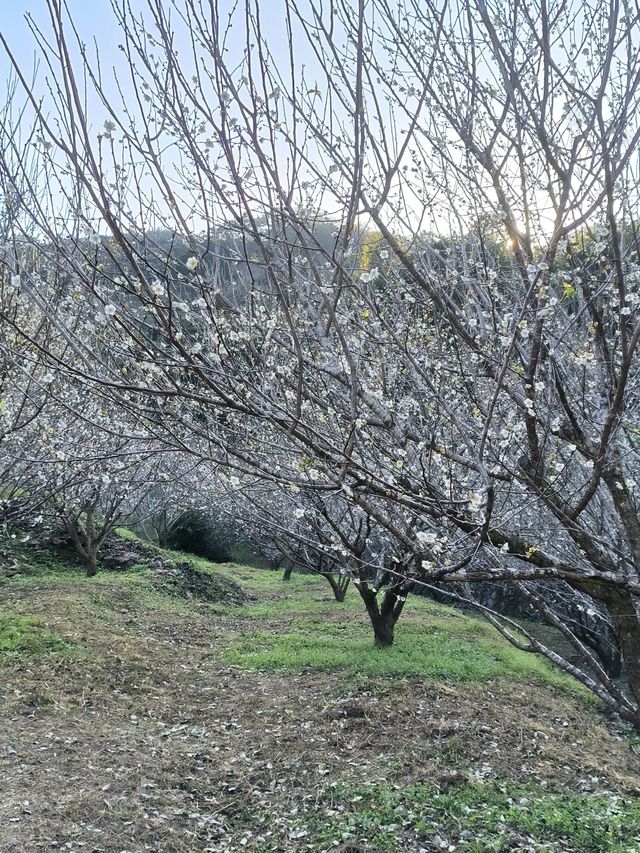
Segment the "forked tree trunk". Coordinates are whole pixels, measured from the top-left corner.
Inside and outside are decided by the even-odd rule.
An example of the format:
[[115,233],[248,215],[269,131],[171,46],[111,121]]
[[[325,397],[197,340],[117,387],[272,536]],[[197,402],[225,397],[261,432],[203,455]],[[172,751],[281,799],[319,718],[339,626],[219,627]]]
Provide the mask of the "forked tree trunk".
[[86,517],[84,529],[81,529],[79,520],[73,521],[66,518],[64,520],[65,526],[72,540],[74,546],[78,554],[86,565],[86,577],[93,577],[97,575],[98,569],[97,554],[102,540],[102,536],[96,534],[93,515],[93,511],[86,511]]
[[329,572],[323,573],[322,574],[328,581],[332,589],[336,602],[343,603],[345,600],[350,581],[349,577],[344,575],[340,575],[337,577],[333,574]]
[[374,635],[374,645],[378,648],[383,648],[393,646],[394,638],[395,619],[390,615],[383,616],[379,614],[373,618],[370,613]]
[[374,643],[377,648],[389,647],[393,645],[395,625],[402,611],[409,588],[404,585],[394,585],[386,589],[381,604],[378,604],[377,593],[365,582],[358,585],[359,592],[367,610],[372,626],[374,634]]

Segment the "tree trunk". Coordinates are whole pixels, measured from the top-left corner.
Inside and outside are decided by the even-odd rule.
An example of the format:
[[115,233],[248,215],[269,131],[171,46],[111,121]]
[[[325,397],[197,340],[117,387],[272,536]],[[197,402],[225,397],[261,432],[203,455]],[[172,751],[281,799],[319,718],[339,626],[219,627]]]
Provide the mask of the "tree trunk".
[[97,575],[98,571],[97,556],[96,549],[90,549],[85,561],[87,566],[86,573],[86,577],[93,577]]
[[383,648],[393,646],[395,624],[402,609],[402,602],[398,602],[398,598],[393,588],[386,589],[381,608],[379,605],[376,592],[366,583],[360,583],[358,588],[371,622],[374,634],[374,645],[378,648]]
[[284,559],[283,555],[279,557],[268,558],[269,568],[274,571],[276,571],[282,566]]
[[629,681],[630,688],[636,700],[640,705],[640,619],[636,610],[633,596],[625,592],[615,591],[607,596],[607,604],[609,612],[613,621],[624,664],[624,669]]
[[350,577],[340,576],[338,578],[333,574],[329,572],[322,572],[321,574],[327,579],[332,589],[336,602],[343,603],[345,599],[350,580]]
[[156,536],[158,547],[165,549],[167,547],[168,535],[168,522],[167,513],[164,509],[154,516],[151,521],[151,526]]
[[291,577],[294,567],[293,561],[286,560],[282,578],[283,581],[290,581]]
[[93,539],[91,534],[93,530],[92,517],[87,513],[90,520],[83,532],[79,527],[80,522],[77,519],[73,521],[67,518],[63,518],[66,530],[70,535],[76,551],[86,566],[86,577],[94,577],[98,572],[97,555],[100,542]]
[[374,632],[374,645],[378,648],[383,648],[392,646],[394,641],[394,634],[395,620],[390,615],[384,616],[379,615],[378,617],[372,620],[372,624]]
[[337,589],[335,593],[335,597],[337,602],[342,603],[345,601],[347,592],[350,582],[350,578],[340,578],[337,585]]

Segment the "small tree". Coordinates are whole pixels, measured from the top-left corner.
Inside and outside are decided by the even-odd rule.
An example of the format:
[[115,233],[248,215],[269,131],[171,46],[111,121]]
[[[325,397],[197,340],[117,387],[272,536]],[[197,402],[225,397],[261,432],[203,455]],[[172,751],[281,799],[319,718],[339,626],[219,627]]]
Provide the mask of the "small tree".
[[[392,556],[395,543],[373,518],[352,505],[340,491],[321,494],[308,487],[308,478],[301,478],[298,483],[281,489],[273,481],[267,486],[254,482],[252,487],[244,486],[236,476],[232,511],[245,519],[245,526],[252,531],[256,548],[270,560],[282,557],[285,581],[296,567],[318,574],[327,579],[337,602],[343,602],[352,581],[358,591],[370,619],[376,647],[393,645],[395,625],[401,614],[407,597],[412,590],[413,582],[407,579],[400,558]],[[316,475],[312,472],[312,483]]]

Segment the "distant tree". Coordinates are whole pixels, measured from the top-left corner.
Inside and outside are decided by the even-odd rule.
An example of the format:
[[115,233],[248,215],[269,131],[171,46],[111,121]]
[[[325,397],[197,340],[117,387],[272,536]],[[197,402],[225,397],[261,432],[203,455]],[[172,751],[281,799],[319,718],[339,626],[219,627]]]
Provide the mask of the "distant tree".
[[90,410],[85,399],[82,419],[67,405],[60,405],[55,399],[56,390],[52,390],[52,398],[33,422],[10,440],[0,441],[0,459],[18,495],[24,495],[13,523],[27,530],[31,527],[53,530],[63,528],[91,578],[97,574],[99,551],[106,538],[119,526],[124,524],[138,512],[140,506],[159,485],[168,493],[171,482],[163,468],[164,456],[147,441],[143,443],[124,435],[115,436],[114,427],[120,419],[111,412]]

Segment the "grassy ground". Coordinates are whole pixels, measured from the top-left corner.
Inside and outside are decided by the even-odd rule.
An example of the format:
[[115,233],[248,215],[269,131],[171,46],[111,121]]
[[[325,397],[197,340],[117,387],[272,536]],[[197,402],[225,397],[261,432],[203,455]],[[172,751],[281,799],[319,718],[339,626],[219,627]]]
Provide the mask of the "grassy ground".
[[376,650],[355,591],[344,605],[335,604],[324,579],[296,576],[284,585],[278,575],[245,567],[196,565],[237,580],[250,596],[244,605],[207,604],[163,592],[148,570],[104,574],[87,581],[81,570],[43,552],[21,552],[24,572],[0,583],[0,850],[18,853],[63,850],[92,853],[217,851],[455,851],[640,852],[640,744],[618,724],[605,721],[592,701],[538,659],[513,650],[480,621],[419,599],[409,600],[392,650]]

